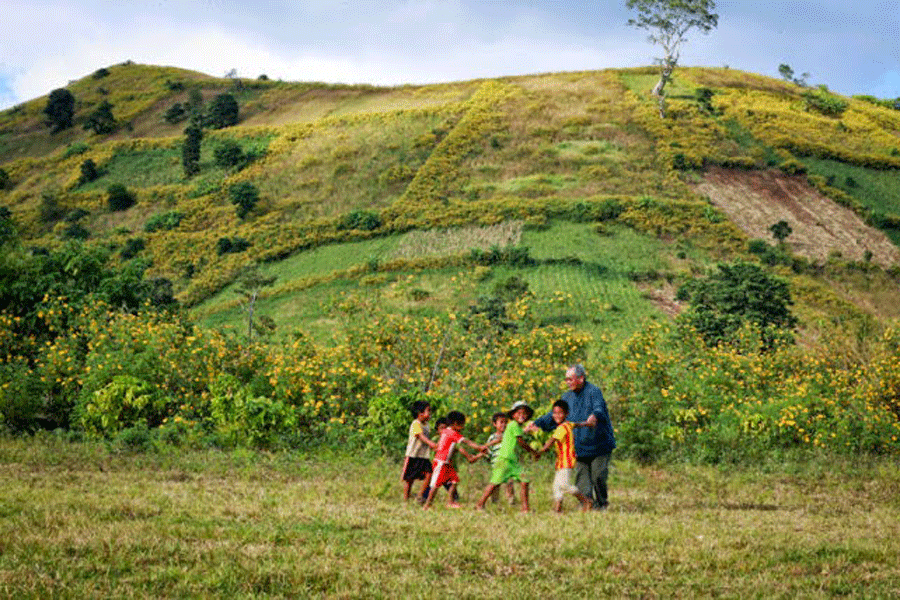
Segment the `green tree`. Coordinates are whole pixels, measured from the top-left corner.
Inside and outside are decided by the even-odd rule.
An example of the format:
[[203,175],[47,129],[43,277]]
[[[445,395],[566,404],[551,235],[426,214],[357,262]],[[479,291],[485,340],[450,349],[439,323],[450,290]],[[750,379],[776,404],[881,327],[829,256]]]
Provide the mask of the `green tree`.
[[127,189],[127,187],[121,184],[111,184],[107,190],[107,204],[110,211],[122,211],[127,209],[134,205],[136,201],[134,194]]
[[774,238],[779,244],[784,242],[792,233],[792,228],[785,220],[781,220],[769,227]]
[[800,77],[795,77],[795,71],[787,64],[782,63],[778,66],[779,73],[784,80],[802,87],[807,87],[807,80],[810,76],[810,73],[803,73]]
[[15,225],[11,211],[6,206],[0,206],[0,247],[4,246],[17,238],[17,229]]
[[239,112],[239,107],[235,98],[229,93],[223,93],[215,97],[210,104],[207,113],[206,124],[213,129],[220,129],[238,124]]
[[96,164],[92,159],[87,159],[81,163],[80,168],[79,184],[83,184],[95,181],[99,176]]
[[654,60],[660,67],[660,78],[652,92],[658,100],[661,119],[665,117],[665,87],[678,63],[682,45],[687,41],[686,34],[694,28],[706,34],[718,25],[718,16],[714,11],[716,7],[715,0],[626,0],[626,6],[637,13],[635,18],[629,19],[628,25],[649,31],[648,41],[660,46],[663,51],[663,56]]
[[770,347],[783,331],[795,328],[798,321],[789,308],[792,303],[788,284],[766,272],[763,268],[754,263],[740,262],[733,264],[719,264],[717,272],[707,278],[692,280],[678,290],[678,299],[690,301],[690,309],[680,317],[698,331],[710,346],[734,339],[734,335],[746,324],[754,325],[762,334],[765,347]]
[[265,319],[255,315],[255,305],[263,289],[274,285],[277,276],[265,276],[255,267],[248,270],[239,278],[236,292],[243,298],[242,306],[247,315],[247,333],[248,339],[251,343],[255,333],[265,334],[270,333],[274,328],[274,324],[271,319]]
[[228,192],[231,203],[235,205],[237,214],[240,219],[244,219],[253,209],[259,201],[259,193],[257,188],[251,182],[243,181],[230,186]]
[[195,124],[191,124],[185,130],[185,139],[182,146],[182,162],[185,177],[191,177],[200,172],[200,165],[201,145],[203,136],[203,132],[201,128]]
[[74,113],[75,99],[70,91],[64,88],[60,88],[52,91],[49,96],[47,103],[43,111],[47,118],[46,125],[52,127],[52,133],[56,133],[72,126]]
[[113,104],[105,100],[90,114],[84,124],[83,129],[92,131],[98,135],[112,133],[117,128],[117,122],[114,117],[112,111]]
[[176,124],[186,119],[189,113],[181,103],[175,103],[168,109],[164,115],[164,119],[167,123]]
[[225,140],[214,149],[214,160],[219,167],[226,169],[234,168],[243,166],[246,162],[247,158],[240,144],[233,140]]

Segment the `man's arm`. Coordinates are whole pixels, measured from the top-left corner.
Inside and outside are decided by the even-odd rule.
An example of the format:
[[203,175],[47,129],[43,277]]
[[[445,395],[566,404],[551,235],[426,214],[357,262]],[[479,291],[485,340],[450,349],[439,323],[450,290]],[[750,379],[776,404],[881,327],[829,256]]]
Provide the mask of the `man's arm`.
[[556,424],[552,417],[552,412],[548,412],[548,413],[544,415],[533,421],[529,428],[535,427],[547,432],[553,431],[556,427]]

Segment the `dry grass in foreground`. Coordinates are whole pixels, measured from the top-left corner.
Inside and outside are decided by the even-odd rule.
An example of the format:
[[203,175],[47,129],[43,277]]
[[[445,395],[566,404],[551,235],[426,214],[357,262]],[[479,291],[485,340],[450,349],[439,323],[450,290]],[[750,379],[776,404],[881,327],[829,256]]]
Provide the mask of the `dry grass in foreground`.
[[[460,598],[605,597],[897,597],[900,593],[900,469],[892,463],[837,464],[830,460],[772,472],[679,466],[645,467],[618,460],[611,475],[612,509],[603,513],[553,515],[549,505],[550,460],[533,466],[535,513],[523,516],[505,504],[491,505],[485,513],[444,508],[444,495],[429,513],[399,501],[398,466],[390,462],[330,454],[166,451],[144,455],[118,454],[100,446],[0,439],[0,596],[13,598],[156,597],[218,597],[431,598],[451,595]],[[480,465],[463,469],[463,502],[470,507],[487,471]]]

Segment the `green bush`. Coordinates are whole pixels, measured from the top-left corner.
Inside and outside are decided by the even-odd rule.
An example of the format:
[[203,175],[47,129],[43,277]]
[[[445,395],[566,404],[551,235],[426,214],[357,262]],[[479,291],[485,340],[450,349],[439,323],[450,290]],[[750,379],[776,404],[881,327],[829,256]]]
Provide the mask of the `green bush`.
[[369,211],[357,210],[346,214],[342,216],[337,225],[338,230],[351,230],[372,231],[379,228],[382,223],[380,215],[377,213]]
[[79,184],[81,185],[95,181],[100,176],[95,162],[91,159],[87,159],[81,163],[80,168]]
[[842,115],[848,106],[848,102],[837,96],[830,93],[826,90],[821,89],[819,90],[810,90],[803,93],[802,97],[804,100],[806,110],[816,112],[825,116],[834,117],[838,117]]
[[257,188],[250,182],[245,181],[230,185],[228,192],[231,203],[235,205],[237,214],[240,219],[244,219],[254,208],[259,200],[259,193]]
[[112,184],[107,189],[107,204],[110,211],[121,211],[126,210],[135,204],[136,200],[135,195],[126,188],[123,184]]
[[163,230],[167,231],[177,228],[185,214],[178,211],[170,211],[165,213],[159,213],[150,217],[144,225],[144,231],[150,233]]
[[400,456],[404,450],[408,435],[409,428],[413,418],[410,408],[415,401],[427,401],[431,406],[431,415],[441,414],[445,409],[445,400],[429,397],[416,390],[407,393],[382,395],[374,398],[369,401],[366,413],[360,420],[360,436],[365,439],[369,450],[379,451],[389,455]]
[[90,130],[99,135],[111,133],[116,130],[118,124],[112,113],[112,109],[113,105],[105,99],[93,112],[89,114],[83,125],[83,130]]
[[678,299],[690,301],[690,308],[680,317],[689,325],[699,332],[710,346],[732,340],[745,324],[751,324],[763,331],[766,346],[770,346],[787,330],[793,329],[797,323],[797,319],[788,308],[792,303],[787,283],[770,275],[756,264],[740,262],[733,264],[719,264],[717,272],[705,279],[696,279],[687,283],[678,290]]
[[244,153],[240,144],[233,140],[225,140],[214,149],[214,158],[216,165],[224,169],[229,169],[241,167],[245,165],[247,161],[247,157]]
[[78,410],[81,427],[90,434],[109,437],[140,422],[144,422],[145,426],[157,427],[173,412],[176,404],[148,382],[131,375],[120,375],[114,377],[108,384],[83,399]]
[[239,119],[239,107],[235,98],[229,93],[223,93],[214,97],[208,108],[205,121],[206,125],[214,129],[220,129],[236,125]]

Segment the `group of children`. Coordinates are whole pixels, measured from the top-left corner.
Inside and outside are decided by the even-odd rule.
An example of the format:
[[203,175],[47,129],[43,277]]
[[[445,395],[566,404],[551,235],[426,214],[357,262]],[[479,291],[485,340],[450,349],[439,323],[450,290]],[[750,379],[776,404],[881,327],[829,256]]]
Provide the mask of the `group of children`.
[[[559,400],[553,404],[552,416],[557,426],[544,446],[539,451],[532,448],[523,436],[537,430],[533,425],[525,426],[535,412],[524,402],[516,402],[508,413],[498,412],[491,417],[494,430],[484,444],[477,444],[460,434],[466,419],[463,413],[454,410],[435,422],[437,441],[431,440],[428,422],[431,416],[431,406],[425,401],[415,401],[411,407],[414,418],[410,426],[404,466],[402,474],[404,501],[410,498],[415,480],[425,479],[419,499],[425,509],[430,508],[440,486],[448,490],[448,507],[459,508],[457,488],[460,479],[454,462],[458,451],[471,463],[487,456],[492,466],[491,478],[475,508],[481,511],[492,496],[496,499],[500,488],[505,486],[507,498],[511,504],[514,500],[514,483],[519,482],[521,490],[521,511],[529,511],[529,481],[518,456],[522,451],[527,452],[537,458],[552,447],[556,449],[556,474],[553,485],[554,510],[561,513],[564,494],[572,494],[578,499],[584,511],[591,509],[591,501],[572,484],[575,460],[572,431],[574,427],[589,426],[586,422],[575,423],[567,421],[569,407],[565,401]],[[478,453],[470,454],[460,444],[468,445]],[[434,461],[428,459],[433,450]]]

